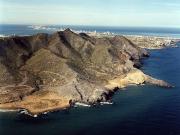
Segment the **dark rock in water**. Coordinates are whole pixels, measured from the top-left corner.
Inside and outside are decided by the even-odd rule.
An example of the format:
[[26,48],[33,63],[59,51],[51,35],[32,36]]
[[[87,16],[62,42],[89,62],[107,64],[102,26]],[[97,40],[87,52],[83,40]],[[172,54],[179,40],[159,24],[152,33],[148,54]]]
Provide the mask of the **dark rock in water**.
[[148,83],[152,84],[163,87],[170,88],[175,87],[170,84],[162,80],[160,80],[153,78],[149,76],[147,76],[147,78],[145,82]]
[[142,57],[150,56],[147,51],[138,47],[129,40],[122,36],[95,38],[82,33],[80,34],[73,33],[69,28],[62,32],[57,32],[51,35],[45,34],[39,34],[31,36],[21,37],[8,37],[0,40],[0,108],[26,108],[30,113],[37,114],[50,110],[54,110],[66,107],[71,103],[75,102],[92,103],[99,101],[104,101],[108,99],[114,89],[125,87],[130,84],[141,84],[147,82],[161,86],[169,87],[170,85],[163,81],[155,80],[151,77],[146,75],[138,69],[142,66],[140,61]]

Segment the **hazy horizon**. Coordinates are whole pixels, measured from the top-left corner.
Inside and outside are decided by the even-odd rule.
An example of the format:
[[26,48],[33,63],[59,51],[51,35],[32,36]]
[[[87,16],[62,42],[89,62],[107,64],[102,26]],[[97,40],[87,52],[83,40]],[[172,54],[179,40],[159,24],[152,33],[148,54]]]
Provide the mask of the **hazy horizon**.
[[129,0],[125,1],[119,0],[110,0],[112,1],[105,0],[101,1],[93,0],[89,1],[77,0],[76,1],[70,0],[62,1],[64,0],[45,0],[47,1],[39,0],[33,0],[29,1],[19,0],[13,1],[15,0],[0,0],[0,11],[1,9],[0,18],[0,24],[13,24],[36,25],[63,25],[86,26],[97,26],[120,27],[159,27],[180,28],[180,1],[176,0],[173,1],[169,0],[164,1],[162,0],[153,0],[149,1],[141,0]]
[[60,26],[68,28],[68,26],[71,27],[100,27],[104,28],[102,27],[109,28],[148,28],[146,29],[150,28],[148,29],[153,28],[157,28],[162,29],[160,28],[164,29],[162,28],[169,29],[180,29],[180,26],[124,26],[120,25],[122,26],[118,26],[102,25],[88,25],[74,24],[76,25],[70,24],[45,24],[31,23],[32,24],[24,23],[26,24],[18,23],[0,23],[0,25],[20,25],[24,26],[22,25],[27,26],[53,26],[57,27]]

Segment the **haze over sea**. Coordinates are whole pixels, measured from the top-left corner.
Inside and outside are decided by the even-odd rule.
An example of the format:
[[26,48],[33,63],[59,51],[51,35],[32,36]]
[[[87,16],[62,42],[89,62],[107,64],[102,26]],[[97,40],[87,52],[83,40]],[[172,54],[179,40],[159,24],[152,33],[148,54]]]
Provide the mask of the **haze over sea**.
[[[126,135],[180,135],[180,62],[180,48],[165,48],[167,49],[155,50],[151,50],[150,53],[151,54],[150,58],[143,60],[144,64],[142,70],[146,73],[156,78],[159,78],[168,81],[176,87],[169,89],[149,85],[143,86],[132,86],[127,88],[123,91],[118,91],[114,96],[112,100],[114,104],[110,105],[97,106],[88,108],[88,107],[71,108],[71,109],[52,113],[36,118],[27,117],[16,112],[0,112],[0,135],[30,135],[34,134],[43,135],[109,135],[117,134]],[[180,29],[170,28],[161,28],[129,27],[114,27],[68,26],[57,26],[33,27],[26,25],[0,25],[0,35],[6,36],[15,34],[16,35],[32,35],[41,32],[52,33],[60,29],[69,27],[74,30],[79,31],[87,31],[108,32],[116,34],[131,35],[163,36],[169,37],[180,38]]]

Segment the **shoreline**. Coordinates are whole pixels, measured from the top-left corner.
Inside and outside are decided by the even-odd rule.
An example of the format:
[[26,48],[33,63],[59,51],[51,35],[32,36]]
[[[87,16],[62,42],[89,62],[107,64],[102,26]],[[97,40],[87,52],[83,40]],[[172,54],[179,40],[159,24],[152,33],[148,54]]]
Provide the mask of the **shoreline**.
[[[16,80],[11,80],[13,78],[19,77],[19,80],[16,85],[11,85],[11,87],[1,87],[0,109],[15,109],[26,110],[25,113],[36,115],[52,111],[60,110],[65,108],[69,108],[72,104],[78,102],[79,105],[89,106],[88,104],[95,104],[101,102],[107,102],[117,89],[121,89],[130,85],[135,85],[150,84],[168,88],[172,87],[170,84],[162,80],[156,79],[142,72],[139,68],[142,66],[141,59],[149,56],[148,52],[140,47],[140,39],[137,44],[123,36],[116,36],[107,38],[105,37],[97,38],[84,34],[78,34],[73,32],[69,29],[64,30],[66,31],[53,33],[52,35],[44,34],[38,34],[26,37],[8,37],[3,40],[0,40],[4,49],[4,54],[10,54],[5,51],[11,51],[11,45],[17,48],[10,56],[8,56],[11,61],[6,61],[6,65],[0,63],[1,65],[2,77],[5,73],[7,78],[0,81],[6,86],[14,84]],[[9,73],[7,65],[11,67],[13,61],[18,62],[14,66],[18,75]],[[157,40],[153,39],[142,41],[143,45],[153,43]],[[24,45],[28,45],[28,49],[24,49]],[[7,59],[7,55],[1,58]],[[12,81],[8,84],[6,84],[8,80]],[[165,47],[164,45],[160,44],[160,45]],[[148,49],[148,46],[144,47]],[[32,54],[32,48],[34,49]],[[87,105],[83,104],[87,103]]]
[[24,108],[20,109],[11,108],[7,109],[9,108],[0,109],[0,113],[15,112],[26,115],[32,117],[36,118],[37,117],[42,116],[40,115],[44,115],[58,111],[66,110],[69,109],[73,108],[86,107],[91,107],[99,105],[103,106],[104,105],[111,105],[114,103],[110,101],[100,101],[102,102],[97,102],[93,104],[84,103],[80,102],[76,102],[72,104],[74,105],[70,105],[66,107],[60,108],[56,107],[56,109],[52,108],[54,109],[48,109],[48,110],[37,113],[33,113],[27,109]]
[[58,95],[56,92],[44,91],[45,92],[37,93],[32,94],[34,95],[26,96],[23,100],[10,103],[0,104],[0,109],[3,110],[10,111],[8,110],[13,110],[17,111],[26,110],[27,113],[34,116],[35,115],[44,114],[42,113],[47,112],[59,110],[70,107],[69,100],[67,99],[65,99]]

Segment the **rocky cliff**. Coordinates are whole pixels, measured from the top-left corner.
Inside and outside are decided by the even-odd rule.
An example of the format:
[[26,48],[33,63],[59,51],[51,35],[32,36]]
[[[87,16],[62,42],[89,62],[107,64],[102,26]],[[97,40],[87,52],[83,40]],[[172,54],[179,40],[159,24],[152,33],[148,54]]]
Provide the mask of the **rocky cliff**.
[[122,36],[95,38],[96,37],[91,37],[83,33],[78,34],[74,33],[69,29],[61,32],[57,32],[51,35],[45,34],[39,34],[31,36],[19,37],[9,37],[0,39],[0,108],[9,109],[26,109],[33,114],[38,114],[43,112],[67,107],[76,102],[91,103],[108,100],[110,93],[119,88],[134,84],[138,84],[149,83],[161,86],[170,87],[170,85],[164,81],[155,79],[145,74],[138,69],[141,65],[141,57],[148,57],[148,52],[145,50],[138,47],[128,39]]

